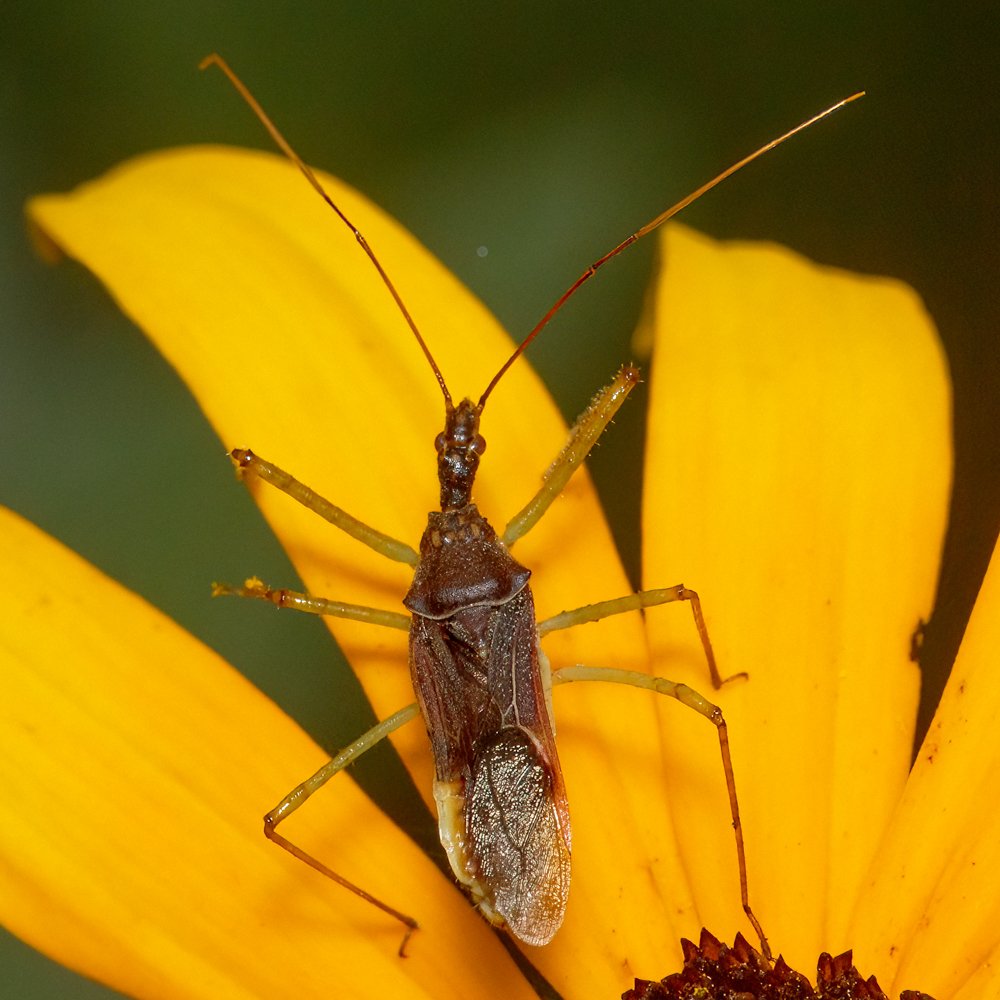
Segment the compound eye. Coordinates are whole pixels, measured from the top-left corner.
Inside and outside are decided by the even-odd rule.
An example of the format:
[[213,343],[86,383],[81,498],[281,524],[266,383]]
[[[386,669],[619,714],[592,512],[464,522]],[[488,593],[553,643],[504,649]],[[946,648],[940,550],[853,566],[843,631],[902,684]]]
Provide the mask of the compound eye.
[[481,456],[486,451],[486,441],[482,436],[477,434],[472,444],[472,449],[476,454]]
[[445,450],[447,439],[445,433],[442,432],[437,435],[434,442],[435,448],[438,454],[442,454]]

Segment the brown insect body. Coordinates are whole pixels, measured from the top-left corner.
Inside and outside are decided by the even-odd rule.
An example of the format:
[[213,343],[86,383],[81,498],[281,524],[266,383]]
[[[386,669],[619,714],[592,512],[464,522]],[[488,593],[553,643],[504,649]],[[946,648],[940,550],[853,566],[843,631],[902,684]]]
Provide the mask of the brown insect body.
[[430,513],[420,546],[420,561],[404,603],[413,616],[409,633],[409,658],[412,681],[431,744],[435,765],[434,797],[437,805],[440,836],[456,878],[490,922],[507,926],[520,940],[533,945],[548,944],[562,923],[570,882],[570,834],[569,813],[551,722],[549,667],[539,647],[529,570],[518,563],[471,500],[472,484],[485,443],[478,433],[479,409],[468,399],[455,408],[449,406],[445,431],[436,440],[442,510]]
[[599,681],[624,684],[674,698],[710,721],[717,729],[736,843],[742,907],[761,940],[762,954],[771,959],[765,935],[749,904],[744,846],[726,724],[720,709],[687,686],[662,677],[608,667],[567,666],[554,679],[538,642],[541,633],[675,601],[689,601],[714,687],[722,686],[697,593],[681,585],[642,592],[559,613],[539,626],[529,585],[530,571],[512,558],[508,547],[532,528],[580,465],[640,377],[634,366],[625,366],[573,425],[566,445],[547,472],[541,488],[498,537],[472,501],[472,489],[485,444],[478,425],[486,401],[503,376],[569,298],[605,264],[743,166],[862,94],[847,98],[756,150],[647,223],[590,265],[556,301],[497,371],[476,403],[467,398],[455,406],[441,372],[400,295],[361,232],[347,218],[223,60],[214,54],[201,63],[220,66],[282,149],[351,232],[386,286],[440,385],[446,408],[445,430],[436,438],[441,509],[430,513],[418,554],[409,546],[364,524],[269,462],[242,448],[230,453],[242,474],[260,477],[386,557],[415,566],[415,576],[403,603],[412,616],[337,602],[314,595],[271,589],[253,577],[241,589],[217,584],[214,591],[268,600],[279,606],[409,630],[409,665],[417,700],[374,726],[293,790],[264,819],[264,834],[297,858],[400,921],[407,928],[399,954],[418,922],[343,877],[278,833],[276,827],[328,780],[421,711],[435,762],[434,792],[441,839],[455,876],[485,917],[529,945],[548,944],[562,924],[569,890],[571,842],[569,814],[552,724],[551,687],[554,682]]

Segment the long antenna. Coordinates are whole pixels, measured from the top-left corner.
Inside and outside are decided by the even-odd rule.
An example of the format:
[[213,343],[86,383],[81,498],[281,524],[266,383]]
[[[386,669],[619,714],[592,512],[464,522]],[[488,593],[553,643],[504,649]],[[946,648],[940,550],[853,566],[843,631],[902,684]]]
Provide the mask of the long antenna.
[[724,180],[751,162],[793,136],[848,104],[863,96],[865,92],[861,91],[840,101],[763,146],[725,170],[633,233],[606,254],[591,264],[563,293],[522,341],[492,379],[479,399],[477,409],[481,412],[487,399],[504,374],[533,341],[573,294],[595,274],[598,269],[643,237],[660,226]]
[[[476,409],[481,413],[488,398],[505,373],[578,289],[597,273],[598,269],[740,169],[793,136],[861,97],[866,93],[862,90],[840,101],[751,153],[651,220],[589,266],[562,294],[521,342],[493,377],[480,397]],[[276,144],[299,169],[316,191],[349,229],[374,266],[422,350],[439,384],[448,410],[453,408],[452,398],[442,373],[402,298],[362,233],[348,218],[327,193],[312,170],[298,155],[274,124],[247,87],[220,55],[213,53],[201,60],[200,69],[213,65],[221,70],[267,130]]]
[[313,187],[349,229],[374,266],[420,346],[439,384],[445,399],[446,406],[449,411],[453,408],[452,398],[442,374],[425,341],[397,290],[363,235],[326,192],[313,172],[298,155],[277,128],[247,87],[218,53],[211,53],[200,62],[199,69],[204,69],[212,65],[218,66],[267,130],[276,144],[299,169]]

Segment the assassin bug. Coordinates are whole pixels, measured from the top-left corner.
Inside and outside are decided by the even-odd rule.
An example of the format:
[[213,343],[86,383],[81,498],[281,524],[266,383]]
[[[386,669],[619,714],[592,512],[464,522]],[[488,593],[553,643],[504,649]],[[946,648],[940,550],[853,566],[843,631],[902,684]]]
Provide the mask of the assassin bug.
[[736,841],[742,906],[770,958],[765,934],[749,903],[744,846],[726,725],[720,709],[683,684],[628,670],[575,666],[551,672],[538,639],[548,632],[621,613],[675,601],[689,602],[715,689],[722,685],[697,594],[681,585],[639,593],[566,612],[536,623],[528,569],[514,560],[509,548],[536,524],[579,466],[638,380],[638,369],[627,365],[596,397],[572,428],[568,442],[547,473],[543,486],[499,536],[472,503],[473,484],[485,443],[478,426],[486,402],[506,372],[562,306],[603,265],[753,159],[861,95],[853,95],[760,148],[642,227],[588,267],[553,305],[494,375],[476,403],[467,398],[456,404],[418,327],[372,249],[275,127],[245,86],[217,54],[202,62],[221,68],[282,150],[349,229],[377,271],[426,358],[445,400],[445,427],[436,440],[441,510],[431,512],[418,551],[360,522],[276,466],[244,448],[230,452],[240,474],[264,480],[384,556],[414,566],[414,579],[403,601],[409,615],[336,602],[313,595],[272,588],[253,578],[240,587],[216,585],[215,592],[261,599],[314,614],[354,619],[408,631],[411,676],[417,699],[364,734],[296,788],[264,817],[265,836],[305,862],[405,924],[401,953],[417,921],[352,884],[279,834],[276,827],[329,779],[393,731],[420,714],[427,728],[435,765],[434,790],[440,837],[455,876],[484,917],[529,945],[546,945],[561,926],[569,892],[571,843],[569,813],[551,718],[551,686],[558,683],[598,680],[635,686],[673,697],[707,718],[717,728]]

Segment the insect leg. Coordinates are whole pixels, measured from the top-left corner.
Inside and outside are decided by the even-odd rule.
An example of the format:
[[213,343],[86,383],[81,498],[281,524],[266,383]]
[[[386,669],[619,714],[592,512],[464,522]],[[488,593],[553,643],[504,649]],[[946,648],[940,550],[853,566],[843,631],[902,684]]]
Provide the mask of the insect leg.
[[336,617],[360,621],[408,632],[410,625],[410,617],[403,613],[340,602],[283,588],[271,588],[254,576],[246,581],[241,588],[226,584],[214,583],[212,587],[212,596],[235,596],[269,601],[279,608],[288,608],[316,615]]
[[399,948],[399,955],[403,955],[408,938],[418,926],[416,920],[381,901],[334,871],[277,832],[276,827],[331,778],[391,733],[418,715],[417,703],[412,703],[379,723],[337,754],[313,775],[295,788],[273,809],[264,816],[264,833],[266,837],[318,872],[324,875],[401,922],[407,929]]
[[241,477],[253,475],[275,487],[332,524],[386,557],[416,567],[420,557],[412,547],[367,525],[324,498],[283,470],[258,456],[248,449],[235,449],[229,453]]
[[742,907],[761,942],[761,952],[770,963],[773,959],[763,928],[751,908],[749,901],[747,871],[744,842],[729,742],[727,725],[720,708],[707,700],[695,690],[684,684],[634,671],[616,668],[577,665],[561,668],[552,674],[552,684],[586,681],[596,681],[623,684],[648,690],[671,697],[702,715],[716,726],[719,740],[732,820],[736,842]]
[[540,637],[550,632],[596,621],[610,616],[677,601],[689,602],[708,666],[713,687],[718,689],[731,680],[748,677],[744,671],[722,679],[719,671],[697,592],[680,585],[668,588],[648,590],[562,612],[538,623],[538,632]]
[[572,475],[581,464],[629,394],[639,381],[639,371],[634,365],[626,365],[617,374],[612,382],[595,395],[590,404],[575,422],[564,447],[544,475],[542,487],[521,511],[511,519],[504,530],[502,541],[508,548],[534,526],[563,489]]

